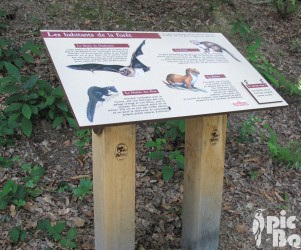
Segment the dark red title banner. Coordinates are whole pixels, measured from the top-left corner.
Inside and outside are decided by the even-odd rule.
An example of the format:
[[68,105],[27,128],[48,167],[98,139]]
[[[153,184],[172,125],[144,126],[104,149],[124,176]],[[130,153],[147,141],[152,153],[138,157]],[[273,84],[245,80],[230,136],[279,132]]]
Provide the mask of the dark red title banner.
[[128,38],[134,38],[155,39],[159,39],[161,38],[159,34],[157,33],[143,33],[123,32],[97,32],[69,31],[42,31],[41,33],[44,38]]

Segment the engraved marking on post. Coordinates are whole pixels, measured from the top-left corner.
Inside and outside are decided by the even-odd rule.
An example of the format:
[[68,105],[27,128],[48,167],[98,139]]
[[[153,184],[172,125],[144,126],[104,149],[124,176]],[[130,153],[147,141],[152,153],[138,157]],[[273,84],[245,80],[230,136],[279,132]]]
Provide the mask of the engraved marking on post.
[[124,143],[120,143],[116,146],[115,151],[115,158],[118,160],[123,160],[127,157],[128,153],[128,148],[126,144]]
[[211,133],[210,142],[211,144],[215,144],[218,143],[218,142],[220,138],[220,134],[218,130],[216,129],[214,129]]

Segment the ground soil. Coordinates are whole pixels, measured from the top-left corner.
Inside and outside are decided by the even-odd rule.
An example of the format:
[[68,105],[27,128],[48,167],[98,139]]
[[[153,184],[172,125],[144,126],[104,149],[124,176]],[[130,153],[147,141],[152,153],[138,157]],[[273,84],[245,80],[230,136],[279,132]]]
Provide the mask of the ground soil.
[[[263,39],[262,53],[289,79],[296,83],[301,74],[301,13],[296,12],[286,20],[281,19],[269,1],[212,1],[217,4],[211,8],[208,4],[197,0],[186,1],[166,0],[145,1],[117,0],[107,1],[106,6],[102,1],[56,0],[23,0],[13,1],[1,0],[0,9],[4,9],[10,14],[5,21],[8,25],[8,30],[1,35],[20,43],[30,39],[42,44],[39,29],[127,30],[187,31],[198,32],[222,32],[244,55],[248,42],[231,33],[231,25],[238,17],[246,21],[255,35]],[[268,131],[263,129],[263,124],[268,124],[276,131],[280,143],[284,145],[290,140],[301,141],[300,123],[297,111],[298,98],[282,93],[290,105],[286,108],[248,113],[229,115],[228,121],[224,184],[219,249],[256,249],[252,228],[254,213],[259,208],[265,209],[264,215],[279,215],[280,210],[285,209],[288,216],[293,215],[301,220],[301,195],[300,170],[290,168],[284,163],[274,161],[269,154],[267,144]],[[92,177],[91,152],[81,157],[75,144],[76,138],[72,129],[64,126],[54,129],[49,121],[39,120],[35,122],[33,136],[28,139],[20,134],[14,148],[0,148],[0,154],[6,156],[19,155],[24,161],[34,164],[40,164],[46,168],[46,174],[42,179],[43,194],[37,198],[29,201],[24,208],[15,213],[12,207],[0,212],[0,249],[43,249],[47,247],[57,247],[59,245],[35,230],[38,220],[48,218],[54,221],[65,220],[71,226],[76,226],[78,234],[76,241],[79,249],[94,249],[93,210],[93,198],[92,194],[85,197],[83,201],[75,199],[71,192],[57,192],[58,185],[64,181],[75,187],[80,176]],[[163,249],[180,249],[181,233],[181,208],[183,200],[183,172],[178,170],[170,182],[163,182],[161,171],[163,163],[151,161],[148,157],[149,150],[144,147],[145,142],[155,137],[153,126],[147,123],[137,125],[136,239],[136,249]],[[54,85],[58,85],[59,81],[45,51],[40,61],[36,63],[34,70],[41,78],[49,81]],[[8,231],[16,225],[20,225],[28,231],[28,240],[14,247],[9,240]],[[242,123],[248,119],[251,114],[259,119],[253,124],[256,128],[251,141],[239,140]],[[8,179],[20,180],[20,171],[0,168],[0,187]],[[272,236],[263,234],[262,249],[272,249]],[[301,224],[298,220],[295,231],[288,233],[301,235]],[[4,222],[5,217],[9,222]]]

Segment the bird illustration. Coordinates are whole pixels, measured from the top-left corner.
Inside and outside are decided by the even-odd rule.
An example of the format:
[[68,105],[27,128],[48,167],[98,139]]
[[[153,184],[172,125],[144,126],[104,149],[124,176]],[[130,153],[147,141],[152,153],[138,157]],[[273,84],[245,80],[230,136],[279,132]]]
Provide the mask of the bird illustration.
[[265,225],[265,221],[263,216],[262,213],[265,210],[263,209],[257,209],[255,213],[253,223],[252,230],[255,237],[256,245],[256,247],[259,247],[261,244],[261,235]]
[[143,55],[142,48],[145,44],[145,40],[144,40],[133,53],[131,59],[130,65],[126,66],[122,65],[109,65],[93,63],[76,65],[69,65],[66,67],[76,70],[85,70],[93,72],[96,71],[106,71],[118,73],[124,76],[130,77],[134,77],[141,76],[146,72],[150,70],[150,67],[147,66],[140,62],[137,57],[141,55]]

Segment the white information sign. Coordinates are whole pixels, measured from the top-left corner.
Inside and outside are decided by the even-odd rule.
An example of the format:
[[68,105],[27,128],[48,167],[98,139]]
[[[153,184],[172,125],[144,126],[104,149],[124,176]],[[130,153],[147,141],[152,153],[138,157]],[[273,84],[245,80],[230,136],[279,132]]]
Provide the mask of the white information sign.
[[263,109],[284,106],[288,105],[269,84],[248,62],[222,34],[218,33],[151,32],[73,31],[43,30],[42,35],[68,98],[73,112],[80,127],[107,125],[172,118],[181,118],[204,115]]

